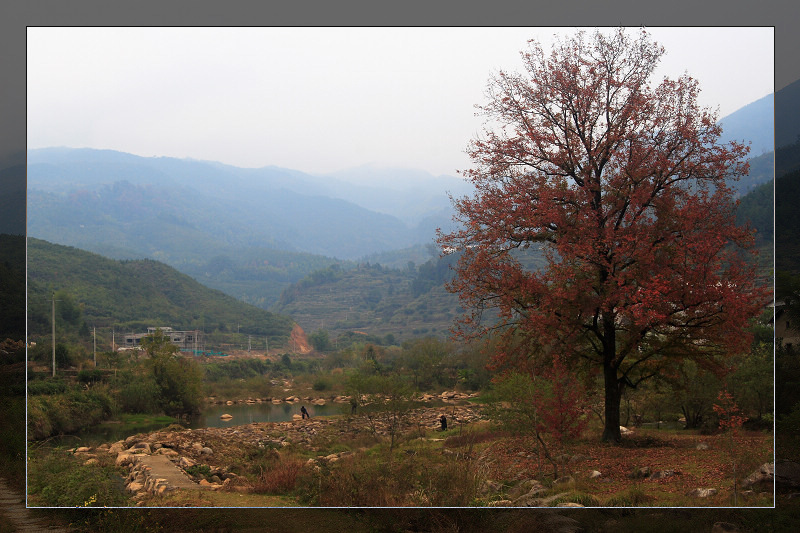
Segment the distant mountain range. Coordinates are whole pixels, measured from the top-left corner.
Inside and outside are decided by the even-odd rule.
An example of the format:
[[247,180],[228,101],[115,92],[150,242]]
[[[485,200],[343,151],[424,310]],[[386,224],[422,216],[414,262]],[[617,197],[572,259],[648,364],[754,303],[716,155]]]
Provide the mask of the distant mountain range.
[[[471,184],[453,176],[434,176],[419,170],[365,166],[322,176],[276,167],[245,169],[215,162],[159,157],[147,158],[110,150],[49,148],[28,150],[27,230],[29,236],[90,251],[115,259],[151,258],[162,261],[208,286],[265,309],[274,305],[285,288],[315,271],[336,264],[349,268],[359,261],[392,257],[395,266],[405,264],[404,254],[419,261],[419,250],[434,241],[436,228],[452,229],[452,209],[448,193],[457,197],[470,193]],[[772,156],[758,153],[772,142],[772,97],[765,97],[722,119],[726,137],[753,142],[751,173],[737,184],[741,196],[773,178]]]
[[[165,158],[147,158],[106,150],[53,148],[28,151],[28,233],[34,236],[115,256],[151,256],[175,265],[179,260],[172,251],[177,240],[196,242],[199,250],[247,246],[313,253],[343,259],[357,259],[366,255],[432,241],[436,227],[450,224],[449,189],[460,195],[467,191],[467,182],[450,177],[437,177],[410,170],[376,170],[374,184],[358,184],[331,176],[313,176],[297,171],[272,167],[249,170],[211,162]],[[344,177],[363,176],[366,169],[358,169]]]

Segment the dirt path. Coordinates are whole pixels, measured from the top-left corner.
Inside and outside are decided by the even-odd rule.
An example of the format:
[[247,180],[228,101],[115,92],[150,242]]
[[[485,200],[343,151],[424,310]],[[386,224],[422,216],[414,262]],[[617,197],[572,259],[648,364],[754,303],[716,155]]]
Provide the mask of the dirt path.
[[23,532],[38,532],[42,531],[57,532],[62,532],[66,533],[72,530],[56,525],[48,524],[46,519],[34,516],[33,512],[26,508],[24,495],[18,492],[7,485],[4,479],[0,478],[0,519],[5,522],[4,526],[10,525],[13,530]]
[[177,466],[166,456],[162,455],[137,455],[137,464],[141,465],[149,469],[148,476],[157,480],[162,480],[169,487],[175,489],[203,490],[209,487],[194,482]]

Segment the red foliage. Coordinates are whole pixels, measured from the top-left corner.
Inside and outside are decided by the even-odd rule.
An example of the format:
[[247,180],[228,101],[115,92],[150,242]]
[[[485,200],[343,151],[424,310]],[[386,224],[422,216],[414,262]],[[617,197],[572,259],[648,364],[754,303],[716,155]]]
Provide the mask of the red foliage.
[[719,403],[712,406],[719,419],[719,425],[720,429],[736,432],[746,422],[748,418],[742,414],[741,410],[735,402],[732,395],[725,389],[719,391],[718,398]]
[[540,429],[548,433],[556,440],[561,443],[578,438],[588,422],[585,390],[565,367],[561,357],[555,356],[553,360],[553,365],[545,371],[543,377],[550,382],[550,390],[546,394],[539,390],[535,396],[535,400],[537,411],[540,415],[541,425]]
[[[634,42],[621,30],[608,37],[598,31],[589,43],[582,33],[560,44],[548,58],[536,42],[522,55],[527,74],[500,73],[490,83],[485,113],[499,128],[472,142],[469,152],[476,166],[464,173],[476,187],[475,196],[454,201],[463,230],[439,237],[444,249],[462,252],[450,290],[460,294],[465,308],[476,310],[464,320],[461,335],[485,334],[479,323],[481,310],[496,306],[502,319],[497,329],[506,332],[506,346],[495,355],[495,364],[526,368],[532,355],[555,352],[602,367],[605,381],[605,440],[619,440],[619,402],[623,389],[658,373],[671,358],[708,359],[747,348],[749,340],[745,330],[749,319],[757,315],[770,298],[741,252],[752,249],[752,231],[734,224],[734,202],[728,181],[745,173],[748,148],[739,143],[717,144],[721,131],[714,113],[697,106],[698,83],[686,75],[651,88],[648,81],[664,50],[643,34]],[[532,247],[543,250],[547,267],[535,271],[521,265],[517,252]]]

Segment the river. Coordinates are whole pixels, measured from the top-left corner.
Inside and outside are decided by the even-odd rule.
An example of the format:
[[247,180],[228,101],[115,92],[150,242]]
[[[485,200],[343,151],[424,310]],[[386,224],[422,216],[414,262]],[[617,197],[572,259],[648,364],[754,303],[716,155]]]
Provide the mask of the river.
[[[291,421],[295,415],[300,415],[300,409],[304,404],[311,417],[342,414],[349,408],[349,404],[328,404],[320,406],[298,402],[274,404],[270,402],[263,403],[224,405],[225,404],[207,406],[205,410],[191,421],[187,427],[193,428],[214,427],[225,427],[256,422],[278,422]],[[229,420],[219,419],[222,414],[229,414],[234,417]]]
[[[304,404],[311,417],[344,414],[349,408],[349,404],[329,404],[320,406],[299,402],[274,404],[269,402],[235,405],[215,404],[207,405],[203,412],[190,420],[179,422],[182,426],[194,429],[209,427],[226,427],[257,422],[283,422],[293,420],[294,415],[300,415],[300,409]],[[51,445],[74,446],[93,446],[103,443],[109,443],[124,439],[133,434],[156,431],[170,425],[163,423],[140,424],[133,426],[113,423],[103,423],[80,432],[76,435],[68,435],[49,439]],[[225,421],[219,417],[224,414],[230,414],[233,418]]]

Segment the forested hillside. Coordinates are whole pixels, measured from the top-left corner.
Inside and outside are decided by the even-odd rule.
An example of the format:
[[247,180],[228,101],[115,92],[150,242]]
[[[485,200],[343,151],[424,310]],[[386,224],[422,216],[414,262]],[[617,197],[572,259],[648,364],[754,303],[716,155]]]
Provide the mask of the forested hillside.
[[54,293],[57,301],[57,325],[72,331],[83,330],[85,335],[92,326],[105,327],[117,326],[141,331],[150,326],[170,326],[177,329],[202,329],[206,331],[235,329],[256,335],[267,335],[277,340],[287,338],[293,326],[292,318],[275,314],[241,302],[230,296],[204,286],[187,276],[162,263],[151,260],[116,261],[74,248],[57,245],[35,239],[28,239],[28,323],[30,336],[48,335],[50,330],[51,300]]
[[389,344],[417,336],[447,337],[455,319],[464,311],[459,308],[458,298],[445,290],[444,284],[451,276],[450,265],[453,258],[431,260],[418,267],[410,263],[405,269],[386,268],[378,264],[361,264],[354,268],[344,269],[336,265],[314,273],[285,290],[274,310],[291,316],[309,334],[325,331],[332,340],[346,332],[355,331],[387,339]]
[[[286,289],[273,309],[277,312],[289,315],[308,333],[323,331],[332,339],[346,332],[357,331],[371,336],[388,338],[387,344],[419,336],[448,337],[464,311],[460,305],[458,296],[447,291],[446,284],[453,276],[452,267],[460,257],[458,253],[440,257],[435,257],[419,265],[410,260],[403,268],[389,268],[376,263],[363,263],[354,268],[343,268],[337,265],[315,272]],[[516,253],[516,258],[527,268],[534,270],[544,266],[544,259],[538,251],[527,250]],[[493,312],[487,312],[483,319],[490,323],[496,318]]]

